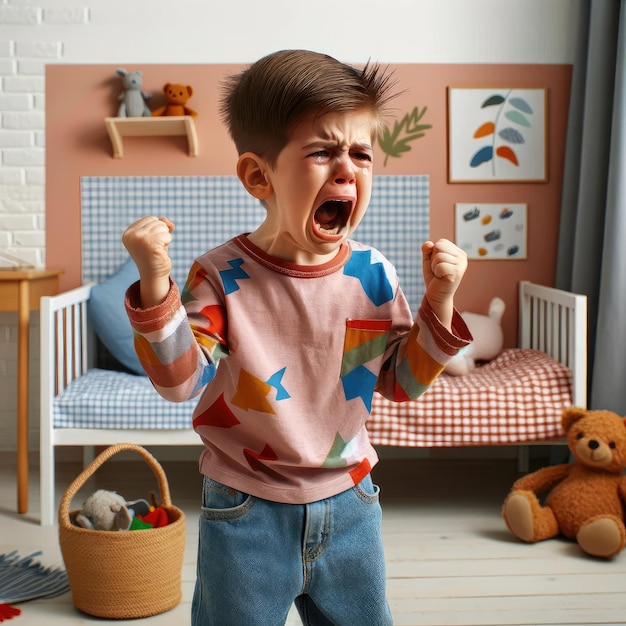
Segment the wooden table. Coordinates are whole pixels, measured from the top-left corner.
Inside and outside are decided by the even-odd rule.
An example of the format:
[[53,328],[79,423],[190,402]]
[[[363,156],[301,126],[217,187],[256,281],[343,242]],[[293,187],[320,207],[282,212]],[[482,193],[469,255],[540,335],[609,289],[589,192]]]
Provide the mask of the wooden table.
[[0,270],[0,311],[16,311],[18,315],[17,382],[17,491],[18,513],[26,513],[28,509],[28,422],[29,340],[29,329],[30,311],[39,309],[40,297],[54,294],[58,293],[58,276],[64,271],[57,269],[42,269],[10,270]]

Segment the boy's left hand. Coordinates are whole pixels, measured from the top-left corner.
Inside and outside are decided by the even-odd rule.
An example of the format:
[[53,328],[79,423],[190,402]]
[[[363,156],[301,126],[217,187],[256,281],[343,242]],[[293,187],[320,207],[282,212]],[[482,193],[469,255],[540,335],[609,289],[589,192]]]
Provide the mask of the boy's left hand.
[[427,241],[422,245],[423,265],[423,272],[426,289],[426,296],[430,304],[446,326],[451,319],[454,295],[468,266],[467,254],[452,242],[446,239],[440,239],[435,242]]

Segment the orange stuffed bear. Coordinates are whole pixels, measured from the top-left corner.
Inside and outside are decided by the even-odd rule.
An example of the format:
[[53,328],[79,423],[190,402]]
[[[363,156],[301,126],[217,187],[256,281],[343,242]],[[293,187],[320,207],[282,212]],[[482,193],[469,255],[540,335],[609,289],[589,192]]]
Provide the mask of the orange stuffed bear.
[[198,115],[196,111],[185,106],[188,100],[193,94],[193,88],[189,85],[175,84],[167,83],[163,88],[163,92],[167,101],[167,105],[157,108],[152,112],[152,116],[190,116],[195,117]]
[[[626,466],[626,419],[610,411],[602,410],[589,411],[581,408],[573,407],[563,411],[562,422],[569,448],[576,462],[541,469],[517,480],[503,506],[502,513],[509,530],[519,538],[527,542],[535,542],[561,535],[577,541],[582,550],[593,556],[610,558],[618,554],[626,544],[626,532],[624,522],[624,505],[626,501],[626,476],[621,473]],[[547,497],[543,506],[537,496],[546,493]]]

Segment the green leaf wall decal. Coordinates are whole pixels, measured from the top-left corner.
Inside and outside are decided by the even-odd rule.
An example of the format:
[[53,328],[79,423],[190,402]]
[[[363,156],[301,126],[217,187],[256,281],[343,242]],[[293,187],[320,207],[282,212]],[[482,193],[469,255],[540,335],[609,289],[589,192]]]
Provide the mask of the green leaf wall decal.
[[420,111],[418,107],[414,107],[412,111],[406,114],[399,120],[395,120],[392,131],[386,125],[378,137],[378,142],[385,155],[384,165],[385,167],[389,156],[398,157],[412,149],[409,143],[424,136],[426,130],[433,127],[429,124],[421,124],[420,122],[427,110],[426,106]]

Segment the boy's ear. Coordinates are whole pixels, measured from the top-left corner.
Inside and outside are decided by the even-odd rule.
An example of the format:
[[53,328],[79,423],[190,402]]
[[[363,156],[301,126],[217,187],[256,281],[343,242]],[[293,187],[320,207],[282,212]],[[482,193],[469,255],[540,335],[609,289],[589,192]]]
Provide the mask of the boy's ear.
[[248,192],[254,197],[260,200],[267,200],[273,193],[273,188],[270,182],[266,178],[265,173],[268,168],[267,162],[256,154],[251,152],[247,152],[240,155],[237,164],[237,175]]

